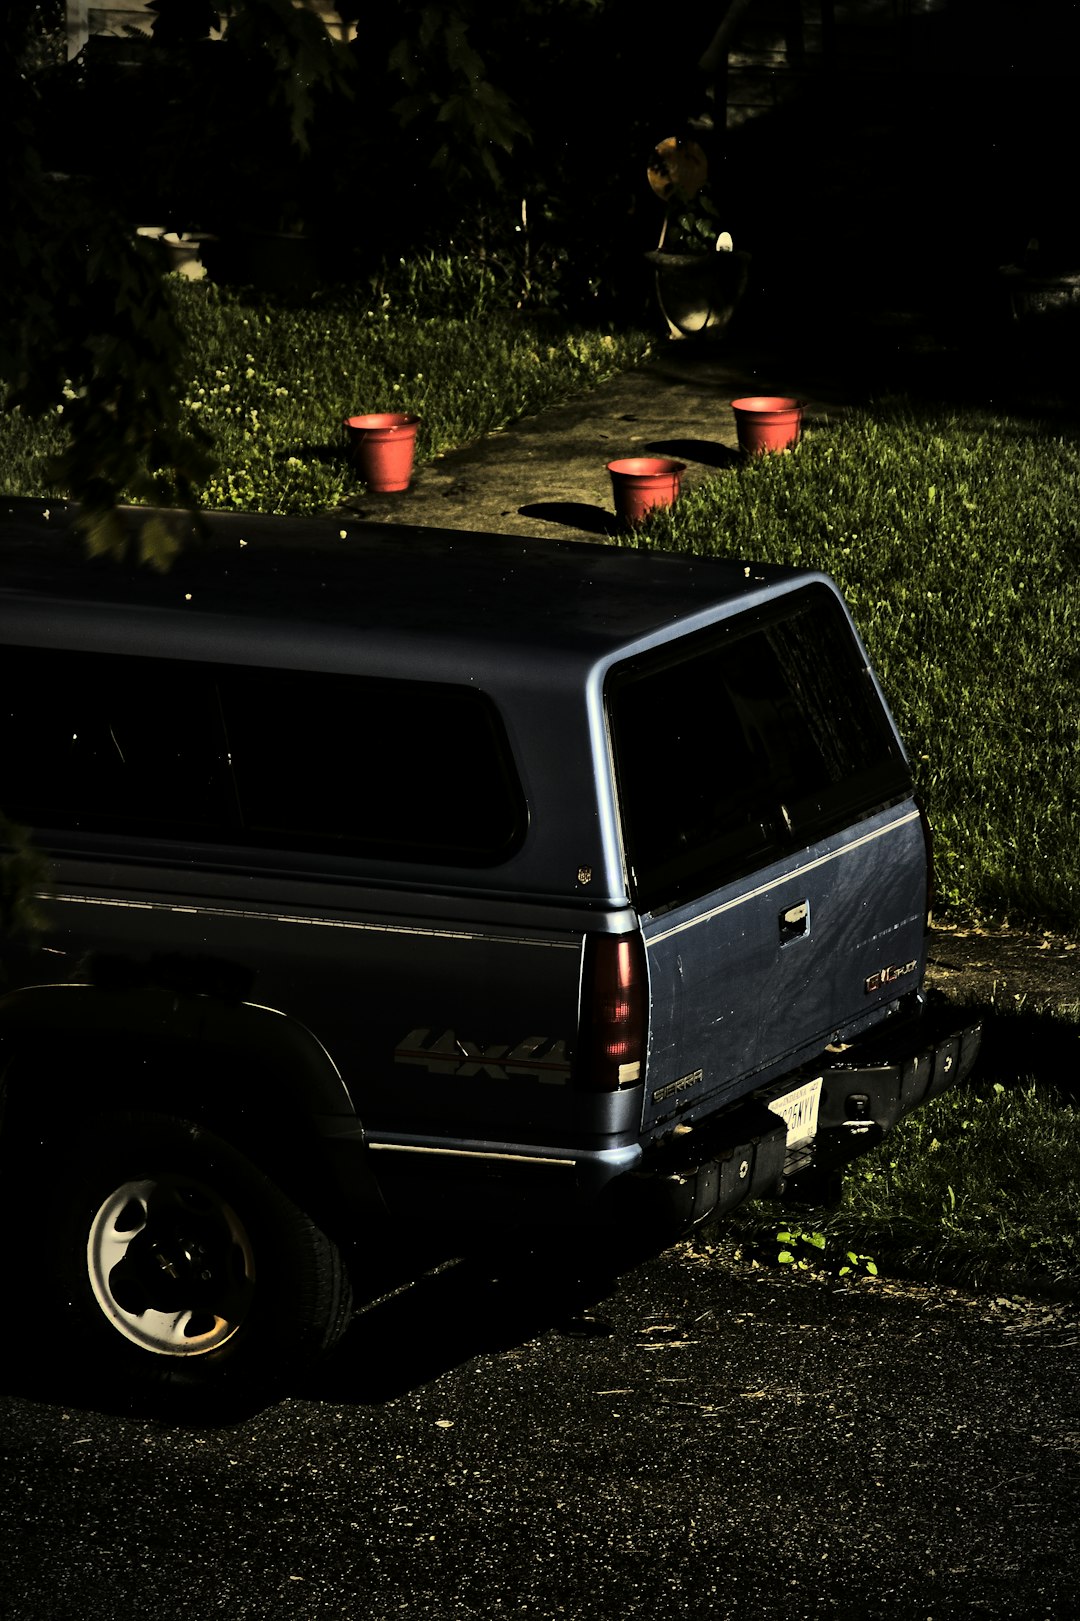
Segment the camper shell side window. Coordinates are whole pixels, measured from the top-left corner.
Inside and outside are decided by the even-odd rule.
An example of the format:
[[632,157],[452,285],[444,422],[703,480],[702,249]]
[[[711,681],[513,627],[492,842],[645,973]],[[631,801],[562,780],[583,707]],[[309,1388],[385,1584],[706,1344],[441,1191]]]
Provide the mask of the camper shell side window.
[[527,821],[524,799],[501,719],[489,695],[465,686],[330,673],[209,665],[191,661],[8,648],[0,650],[0,753],[5,811],[15,819],[47,833],[170,839],[473,867],[498,864],[521,844]]

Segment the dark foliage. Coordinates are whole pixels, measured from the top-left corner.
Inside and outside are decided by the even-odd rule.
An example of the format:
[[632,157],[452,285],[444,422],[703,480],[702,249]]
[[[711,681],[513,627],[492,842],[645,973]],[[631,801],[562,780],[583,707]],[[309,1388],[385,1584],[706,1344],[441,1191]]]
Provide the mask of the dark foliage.
[[[369,280],[387,265],[431,249],[491,267],[508,303],[638,319],[649,289],[641,251],[654,243],[657,220],[644,180],[644,160],[658,136],[699,108],[693,67],[713,26],[704,0],[685,8],[678,48],[657,52],[653,31],[605,0],[525,0],[511,11],[481,7],[477,0],[405,0],[390,9],[342,0],[341,15],[358,26],[350,46],[332,38],[315,15],[287,0],[154,0],[151,36],[93,37],[75,61],[63,62],[63,13],[57,0],[14,0],[0,45],[0,120],[6,185],[0,215],[10,266],[0,293],[0,375],[9,386],[7,406],[40,415],[67,399],[61,482],[81,502],[92,549],[125,553],[128,543],[114,510],[121,494],[159,504],[186,504],[209,467],[209,448],[180,409],[181,340],[156,243],[135,239],[136,224],[220,236],[215,276],[245,280],[252,269],[242,232],[301,233],[318,250],[333,238],[335,279]],[[142,535],[142,556],[164,566],[171,546],[161,531]]]

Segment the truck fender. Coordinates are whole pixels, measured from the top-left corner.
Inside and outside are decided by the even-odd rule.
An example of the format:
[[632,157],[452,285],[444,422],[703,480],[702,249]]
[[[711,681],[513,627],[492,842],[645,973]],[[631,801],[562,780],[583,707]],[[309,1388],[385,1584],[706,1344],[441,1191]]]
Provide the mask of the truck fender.
[[338,1195],[351,1207],[382,1206],[360,1123],[345,1083],[325,1047],[305,1025],[279,1010],[247,1002],[229,1002],[161,987],[106,989],[84,984],[52,984],[19,989],[0,998],[0,1129],[15,1110],[45,1122],[104,1109],[154,1110],[207,1123],[294,1190],[301,1164],[315,1160],[330,1170]]

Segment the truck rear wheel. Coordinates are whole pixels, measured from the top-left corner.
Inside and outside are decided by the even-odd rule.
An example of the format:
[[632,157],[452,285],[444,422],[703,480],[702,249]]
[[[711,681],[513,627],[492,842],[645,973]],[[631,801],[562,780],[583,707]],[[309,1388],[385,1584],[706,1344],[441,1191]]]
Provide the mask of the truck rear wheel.
[[35,1176],[35,1216],[42,1216],[34,1262],[35,1278],[53,1308],[44,1317],[56,1321],[60,1357],[70,1367],[122,1389],[137,1385],[185,1400],[268,1393],[288,1372],[334,1344],[348,1324],[352,1296],[341,1256],[327,1235],[251,1162],[223,1139],[191,1122],[163,1115],[119,1114],[101,1117],[49,1153],[48,1177]]

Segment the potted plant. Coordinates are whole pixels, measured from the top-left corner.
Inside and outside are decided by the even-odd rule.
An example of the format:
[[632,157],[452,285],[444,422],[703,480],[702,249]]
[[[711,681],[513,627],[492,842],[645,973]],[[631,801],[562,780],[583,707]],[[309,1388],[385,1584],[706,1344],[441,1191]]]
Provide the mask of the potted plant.
[[707,156],[699,144],[693,140],[670,137],[657,144],[648,167],[649,186],[666,206],[658,246],[645,256],[655,268],[658,303],[672,339],[721,333],[726,327],[746,287],[750,255],[734,250],[730,233],[721,228],[719,211],[709,189]]
[[343,424],[350,458],[371,492],[379,494],[406,491],[411,479],[419,417],[411,413],[384,412],[353,415],[345,419]]
[[607,468],[612,482],[615,513],[623,527],[639,523],[653,508],[671,506],[678,497],[682,473],[686,471],[685,464],[666,457],[630,457],[609,462]]

